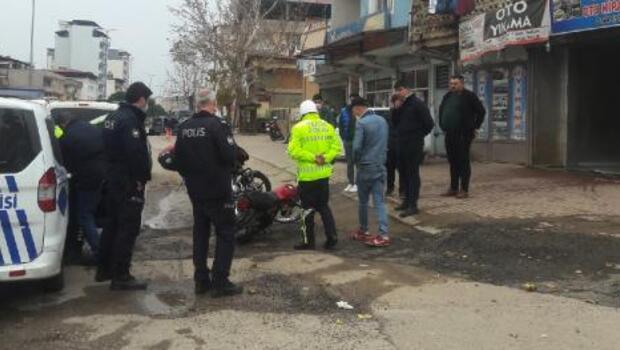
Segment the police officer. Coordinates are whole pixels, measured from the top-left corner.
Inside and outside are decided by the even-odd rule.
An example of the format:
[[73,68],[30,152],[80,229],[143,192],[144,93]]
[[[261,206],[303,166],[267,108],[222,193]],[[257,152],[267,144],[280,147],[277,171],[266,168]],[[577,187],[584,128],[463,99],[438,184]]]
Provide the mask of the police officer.
[[319,213],[323,222],[326,236],[324,248],[329,250],[334,248],[338,242],[335,221],[329,205],[330,190],[329,185],[329,180],[333,172],[333,163],[335,159],[342,151],[341,143],[333,126],[320,118],[318,110],[314,102],[309,100],[303,102],[300,106],[301,121],[293,127],[288,148],[289,155],[297,163],[298,181],[301,201],[304,209],[304,217],[301,224],[302,242],[294,247],[295,250],[310,250],[315,249],[314,220],[315,212]]
[[434,127],[434,122],[428,108],[424,102],[416,97],[409,83],[405,81],[397,81],[394,86],[395,93],[401,97],[404,101],[395,120],[397,133],[397,141],[399,153],[399,175],[403,177],[403,185],[405,188],[405,199],[402,204],[395,209],[402,212],[398,215],[403,218],[418,214],[418,202],[421,184],[420,167],[424,158],[424,138],[431,132]]
[[147,283],[136,279],[129,273],[133,251],[140,229],[145,197],[145,185],[151,178],[152,165],[144,123],[149,99],[153,92],[144,84],[138,82],[131,85],[126,92],[126,102],[121,103],[117,111],[109,115],[105,120],[103,133],[104,145],[109,164],[106,192],[107,219],[100,243],[100,262],[95,281],[101,282],[111,279],[111,290],[142,290],[147,288]]
[[[191,118],[180,125],[175,148],[175,160],[177,168],[184,178],[193,208],[194,223],[193,236],[193,253],[195,289],[195,294],[205,294],[208,290],[213,298],[237,295],[243,293],[243,288],[230,282],[229,277],[235,246],[234,204],[232,198],[232,171],[236,156],[236,146],[228,124],[215,115],[217,107],[215,96],[206,89],[198,94],[198,100],[200,111]],[[211,225],[215,226],[217,240],[212,274],[210,272],[207,263]]]

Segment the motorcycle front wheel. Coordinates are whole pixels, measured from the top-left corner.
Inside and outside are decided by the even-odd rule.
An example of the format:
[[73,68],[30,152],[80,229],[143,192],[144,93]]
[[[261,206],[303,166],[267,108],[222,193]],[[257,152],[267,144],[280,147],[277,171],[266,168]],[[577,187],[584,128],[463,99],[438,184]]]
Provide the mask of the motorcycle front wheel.
[[245,188],[250,188],[256,191],[265,192],[270,192],[272,188],[271,182],[266,175],[259,171],[253,171],[251,182]]
[[299,203],[296,203],[292,205],[286,205],[279,208],[273,220],[281,224],[288,224],[297,222],[301,220],[303,215],[303,209]]

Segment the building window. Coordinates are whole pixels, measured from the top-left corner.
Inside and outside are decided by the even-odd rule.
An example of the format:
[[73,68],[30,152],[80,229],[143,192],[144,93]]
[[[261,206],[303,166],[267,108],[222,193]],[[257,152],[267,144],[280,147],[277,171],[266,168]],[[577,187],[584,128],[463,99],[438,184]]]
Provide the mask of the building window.
[[429,91],[429,73],[428,69],[419,69],[408,72],[406,72],[401,75],[401,79],[408,83],[413,87],[413,91],[417,97],[424,101],[424,102],[428,103]]
[[366,96],[371,107],[389,107],[390,102],[390,98],[393,90],[391,78],[386,78],[384,79],[374,80],[366,82]]

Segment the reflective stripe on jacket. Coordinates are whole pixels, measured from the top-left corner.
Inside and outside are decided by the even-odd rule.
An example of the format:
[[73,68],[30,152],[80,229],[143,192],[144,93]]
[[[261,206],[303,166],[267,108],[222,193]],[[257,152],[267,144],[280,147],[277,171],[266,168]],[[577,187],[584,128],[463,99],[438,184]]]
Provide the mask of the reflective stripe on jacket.
[[[304,116],[301,121],[293,127],[288,147],[289,156],[297,163],[298,181],[303,182],[314,181],[331,177],[333,170],[333,162],[337,156],[341,154],[342,150],[340,141],[333,126],[322,120],[317,113],[311,113]],[[327,164],[322,165],[318,165],[315,160],[318,155],[323,155]]]

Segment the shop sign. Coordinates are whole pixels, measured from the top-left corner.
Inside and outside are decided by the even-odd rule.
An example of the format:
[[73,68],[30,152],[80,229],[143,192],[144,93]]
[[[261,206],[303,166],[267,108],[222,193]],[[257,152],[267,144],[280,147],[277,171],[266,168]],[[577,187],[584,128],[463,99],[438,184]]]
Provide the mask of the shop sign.
[[600,28],[620,26],[620,0],[552,0],[551,8],[552,14],[552,30],[553,34],[560,34],[572,32],[585,31]]
[[549,40],[550,28],[550,17],[546,0],[520,0],[509,4],[496,10],[478,15],[466,21],[461,22],[459,29],[460,52],[461,60],[466,61],[475,59],[487,53],[501,50],[509,46],[514,46],[545,42]]

